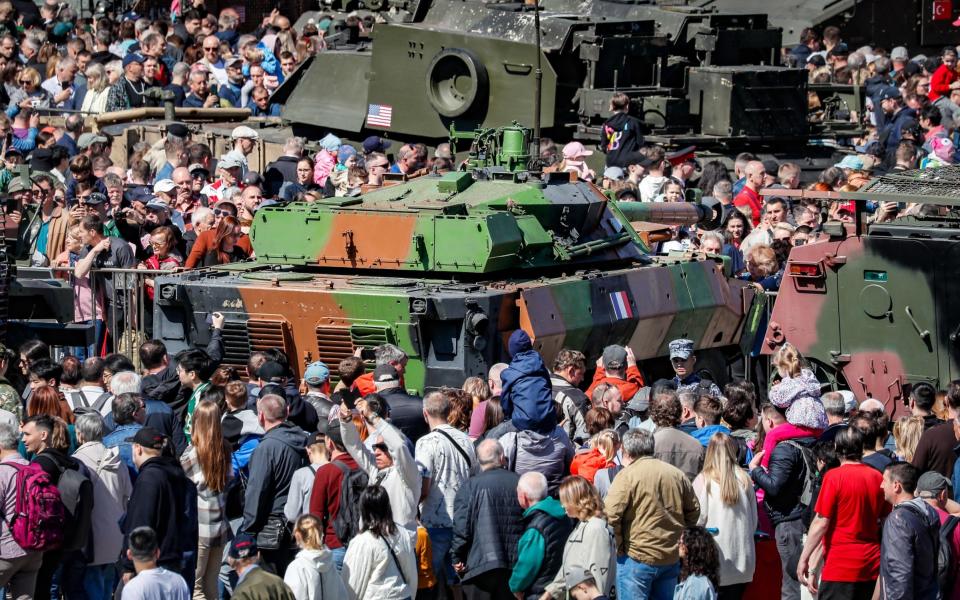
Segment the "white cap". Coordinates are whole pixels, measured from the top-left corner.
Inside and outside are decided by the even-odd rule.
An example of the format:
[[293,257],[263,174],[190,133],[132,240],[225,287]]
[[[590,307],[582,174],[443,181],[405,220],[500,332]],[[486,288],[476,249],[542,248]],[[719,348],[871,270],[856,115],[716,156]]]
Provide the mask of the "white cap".
[[177,189],[177,185],[170,179],[161,179],[154,183],[153,188],[154,193],[158,193],[161,192],[165,193],[169,193]]
[[909,54],[907,49],[903,46],[899,46],[892,49],[890,55],[891,60],[909,61]]
[[256,140],[260,139],[259,138],[259,134],[251,128],[247,126],[239,126],[233,129],[231,136],[233,140],[245,138]]
[[849,390],[839,390],[839,394],[843,397],[845,405],[845,412],[848,414],[857,409],[858,407],[858,403],[855,396],[853,392]]

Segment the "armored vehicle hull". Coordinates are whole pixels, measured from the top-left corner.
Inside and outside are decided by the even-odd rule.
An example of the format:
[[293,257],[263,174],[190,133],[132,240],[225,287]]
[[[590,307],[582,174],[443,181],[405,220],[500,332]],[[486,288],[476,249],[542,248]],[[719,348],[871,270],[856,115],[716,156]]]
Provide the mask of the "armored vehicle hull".
[[155,334],[172,351],[203,342],[209,334],[208,315],[219,310],[228,318],[224,331],[227,364],[243,367],[252,351],[276,347],[286,351],[297,370],[317,359],[333,365],[359,347],[369,347],[388,342],[402,347],[410,357],[405,376],[406,387],[421,390],[447,385],[460,386],[466,376],[484,375],[492,364],[506,359],[506,337],[519,326],[529,333],[548,364],[562,347],[581,349],[593,360],[611,343],[628,344],[642,362],[666,355],[668,341],[680,337],[693,339],[702,350],[717,349],[713,365],[722,367],[721,358],[736,351],[744,326],[744,315],[752,300],[752,288],[726,278],[716,261],[660,258],[655,263],[641,267],[579,273],[567,276],[460,283],[445,279],[303,273],[249,264],[159,278]]
[[[828,223],[818,239],[791,251],[783,281],[764,339],[763,351],[770,354],[782,343],[789,342],[836,384],[850,388],[860,400],[870,397],[883,401],[895,416],[909,411],[905,403],[912,385],[924,381],[942,390],[950,381],[960,378],[960,354],[956,353],[960,335],[960,313],[956,306],[960,291],[960,246],[957,242],[960,171],[955,167],[888,175],[874,180],[858,192],[840,193],[841,198],[856,201],[859,210],[857,223]],[[867,224],[863,204],[865,200],[915,202],[924,206],[918,217],[901,217],[889,222]]]

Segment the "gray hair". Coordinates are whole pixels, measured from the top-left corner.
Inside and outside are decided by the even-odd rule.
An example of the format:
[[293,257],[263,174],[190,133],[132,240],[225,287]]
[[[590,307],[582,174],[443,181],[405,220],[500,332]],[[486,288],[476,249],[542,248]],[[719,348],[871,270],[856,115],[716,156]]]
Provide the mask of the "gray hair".
[[132,371],[122,371],[113,375],[110,384],[110,391],[115,395],[119,395],[127,393],[132,394],[139,394],[141,390],[141,379],[140,375]]
[[10,423],[4,422],[0,422],[0,449],[7,450],[14,450],[18,448],[20,433],[17,427]]
[[114,60],[107,63],[104,68],[107,73],[111,71],[116,72],[122,72],[122,60]]
[[858,69],[863,68],[866,64],[866,58],[863,53],[859,51],[855,51],[848,55],[847,64],[850,69]]
[[713,188],[711,191],[713,196],[719,200],[730,199],[733,197],[731,181],[721,180],[714,184]]
[[77,437],[81,439],[83,443],[92,442],[98,442],[102,440],[104,433],[105,426],[103,418],[98,411],[86,411],[77,416],[75,426]]
[[294,136],[287,140],[284,145],[284,153],[293,156],[302,157],[305,145],[305,140],[301,137]]
[[375,349],[376,363],[378,365],[384,365],[396,362],[405,362],[408,358],[406,353],[398,347],[392,344],[382,344]]
[[537,471],[530,471],[521,476],[517,485],[518,489],[529,501],[538,502],[547,496],[548,484],[545,476],[541,473]]
[[210,208],[206,207],[199,207],[192,213],[191,220],[192,227],[196,227],[212,214],[214,213]]
[[654,436],[652,433],[642,429],[635,428],[629,430],[623,434],[621,442],[621,448],[625,455],[634,460],[647,456],[652,456],[654,453]]
[[678,392],[678,398],[682,406],[688,408],[692,410],[698,398],[697,394],[690,392]]
[[891,70],[892,62],[888,57],[884,56],[878,56],[874,61],[875,73],[886,73]]
[[716,231],[705,231],[701,236],[701,246],[704,241],[711,239],[719,243],[721,248],[722,248],[725,243],[723,235]]
[[112,403],[112,410],[116,425],[126,425],[134,422],[135,415],[139,408],[142,401],[139,394],[135,393],[125,393],[114,396]]
[[[88,89],[95,92],[100,92],[107,87],[108,83],[104,66],[99,63],[92,63],[87,66],[86,75],[88,83]],[[92,86],[89,85],[89,81],[96,79],[96,84]]]
[[499,441],[493,439],[489,439],[481,442],[476,449],[477,458],[482,470],[501,466],[503,464],[504,450]]
[[219,27],[223,30],[232,30],[236,28],[239,24],[239,20],[233,15],[229,13],[225,13],[220,15],[218,21]]
[[136,32],[138,39],[142,33],[150,29],[151,23],[150,19],[145,18],[141,18],[136,20],[134,24]]
[[426,413],[432,417],[445,420],[450,412],[451,408],[449,399],[445,393],[436,390],[427,394],[423,400],[423,408]]
[[76,60],[69,57],[65,57],[59,61],[57,65],[57,70],[66,70],[71,69],[77,66]]
[[835,391],[825,393],[821,397],[821,401],[825,411],[828,415],[839,417],[846,415],[846,403],[843,397],[843,395]]
[[187,63],[183,62],[176,62],[172,70],[172,77],[179,79],[184,78],[188,75],[190,71],[190,67]]
[[23,39],[24,44],[30,48],[35,51],[39,51],[42,45],[42,41],[34,35],[28,35]]

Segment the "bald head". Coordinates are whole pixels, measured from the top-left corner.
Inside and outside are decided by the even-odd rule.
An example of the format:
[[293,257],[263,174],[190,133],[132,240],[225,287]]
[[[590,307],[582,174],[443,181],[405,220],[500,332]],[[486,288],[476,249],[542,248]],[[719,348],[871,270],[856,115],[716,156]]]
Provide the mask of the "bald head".
[[496,363],[490,368],[488,378],[488,384],[491,390],[492,395],[499,396],[502,390],[501,373],[509,366],[505,363]]
[[883,413],[885,410],[884,406],[882,402],[874,398],[868,398],[862,402],[859,406],[859,411],[862,412],[878,413]]
[[747,163],[744,171],[746,180],[746,186],[750,187],[752,190],[756,191],[763,187],[765,171],[763,163],[755,160]]
[[478,446],[476,450],[478,461],[481,467],[484,471],[503,466],[504,458],[504,451],[502,446],[497,440],[489,439],[481,442]]

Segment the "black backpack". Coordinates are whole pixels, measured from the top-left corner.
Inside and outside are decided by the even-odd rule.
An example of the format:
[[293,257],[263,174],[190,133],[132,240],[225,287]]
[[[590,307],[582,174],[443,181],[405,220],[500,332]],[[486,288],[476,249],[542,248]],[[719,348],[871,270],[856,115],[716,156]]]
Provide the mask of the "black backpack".
[[360,496],[369,484],[368,474],[362,469],[350,469],[346,464],[334,459],[333,464],[342,472],[342,478],[339,497],[340,501],[338,510],[333,522],[334,532],[341,543],[345,545],[359,533],[360,507]]
[[951,515],[941,525],[939,532],[939,545],[937,559],[937,576],[942,598],[948,598],[953,588],[955,577],[951,577],[951,569],[960,558],[952,555],[952,541],[955,529],[960,522],[960,517]]
[[76,461],[79,469],[61,468],[57,487],[66,511],[67,526],[65,527],[62,551],[83,550],[90,553],[91,530],[93,501],[93,489],[89,473],[85,465]]
[[800,504],[805,507],[809,507],[812,501],[814,492],[816,488],[818,471],[817,472],[816,461],[811,448],[792,440],[784,440],[785,443],[795,448],[800,452],[805,468],[805,473],[803,489],[799,499]]

